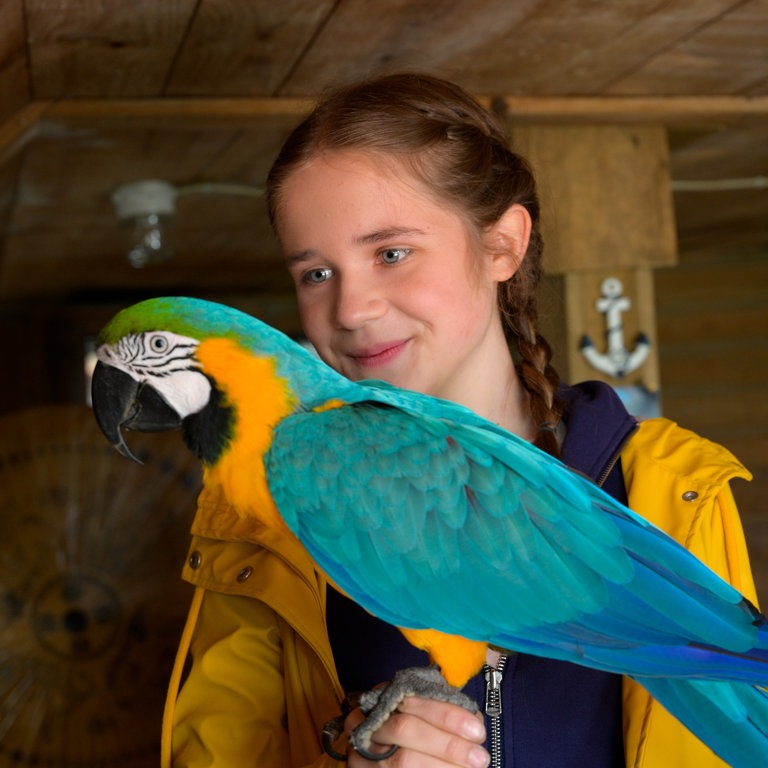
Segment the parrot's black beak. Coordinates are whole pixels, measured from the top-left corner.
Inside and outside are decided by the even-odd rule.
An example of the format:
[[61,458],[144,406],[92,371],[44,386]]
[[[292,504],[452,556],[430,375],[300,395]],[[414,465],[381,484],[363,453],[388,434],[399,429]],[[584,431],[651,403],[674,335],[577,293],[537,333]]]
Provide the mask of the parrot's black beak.
[[181,427],[181,418],[150,385],[138,382],[130,376],[117,368],[98,362],[94,370],[92,381],[92,401],[95,418],[102,432],[121,454],[140,463],[139,459],[128,448],[122,433],[123,428],[149,432],[170,430]]

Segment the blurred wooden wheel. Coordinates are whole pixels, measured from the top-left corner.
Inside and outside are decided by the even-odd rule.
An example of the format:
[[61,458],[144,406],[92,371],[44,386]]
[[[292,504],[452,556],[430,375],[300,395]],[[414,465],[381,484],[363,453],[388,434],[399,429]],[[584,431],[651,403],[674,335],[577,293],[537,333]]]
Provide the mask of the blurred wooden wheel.
[[131,435],[131,446],[145,463],[142,467],[122,457],[103,439],[87,406],[59,406],[13,413],[0,419],[0,766],[153,768],[158,764],[160,727],[166,686],[192,590],[179,576],[189,541],[189,528],[201,482],[199,466],[176,435]]

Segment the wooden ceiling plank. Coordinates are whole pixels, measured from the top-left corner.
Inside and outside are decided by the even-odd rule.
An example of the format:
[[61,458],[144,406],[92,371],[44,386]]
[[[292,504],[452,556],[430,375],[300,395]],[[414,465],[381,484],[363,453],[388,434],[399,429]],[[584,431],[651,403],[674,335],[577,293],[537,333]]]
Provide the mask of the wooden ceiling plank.
[[607,92],[624,94],[657,93],[696,95],[737,94],[764,95],[768,93],[768,5],[765,0],[750,0],[735,4],[729,11],[713,18],[711,23],[702,25],[695,33],[652,58],[639,70],[616,82]]
[[727,131],[714,131],[688,143],[674,152],[672,165],[673,177],[678,179],[731,178],[762,176],[768,177],[768,123],[758,127],[732,128]]
[[[673,177],[697,179],[767,174],[768,90],[764,18],[767,0],[628,0],[605,4],[556,0],[251,0],[0,0],[0,171],[5,184],[21,179],[5,220],[6,257],[16,264],[12,280],[6,269],[3,290],[35,290],[28,263],[45,265],[45,290],[55,294],[84,287],[95,290],[153,280],[153,273],[126,272],[109,195],[116,185],[142,177],[165,176],[174,183],[235,182],[258,185],[288,130],[312,105],[312,96],[328,84],[390,69],[419,68],[453,77],[517,125],[666,124],[672,137]],[[274,280],[270,266],[253,270],[249,248],[258,249],[258,263],[278,255],[262,216],[252,223],[255,200],[189,195],[179,199],[179,253],[160,280],[171,280],[176,267],[204,286],[206,259],[233,271],[236,285]],[[696,260],[716,249],[767,249],[765,191],[675,194],[682,258],[694,247]],[[114,260],[97,274],[105,253]],[[21,11],[26,5],[30,22],[26,31]],[[30,51],[32,75],[27,71],[26,49]],[[216,280],[230,280],[215,268]]]
[[0,122],[21,108],[31,97],[22,6],[22,0],[4,0],[0,5]]
[[[734,0],[716,0],[693,4],[688,0],[671,0],[661,4],[644,0],[635,0],[631,2],[593,5],[591,14],[576,6],[573,18],[563,19],[558,7],[542,12],[537,29],[526,35],[530,56],[541,61],[535,72],[527,72],[526,93],[588,95],[639,95],[654,96],[669,95],[664,77],[649,86],[644,82],[642,87],[633,86],[634,73],[711,21],[732,8]],[[549,5],[560,6],[557,0]]]
[[734,250],[738,247],[745,248],[752,246],[768,251],[768,193],[764,189],[724,192],[675,193],[675,204],[677,217],[680,251]]
[[334,0],[284,0],[268,3],[249,0],[202,0],[175,64],[165,91],[170,96],[215,95],[273,95],[294,64],[296,58],[314,37],[317,28],[336,4]]
[[514,30],[495,30],[485,47],[459,63],[459,69],[470,70],[469,87],[474,90],[490,84],[518,83],[518,90],[528,95],[551,96],[628,95],[661,95],[665,93],[663,80],[655,83],[654,88],[624,92],[610,87],[619,75],[634,71],[657,52],[663,51],[703,23],[732,5],[732,0],[717,0],[691,7],[689,0],[671,0],[662,4],[647,0],[630,0],[620,3],[565,3],[560,0],[549,0],[538,5],[536,12]]
[[[219,168],[222,157],[227,167],[236,166],[235,146],[244,154],[242,166],[247,168],[256,150],[245,139],[243,131],[225,131],[188,133],[181,142],[176,131],[153,131],[149,136],[136,132],[83,132],[79,134],[39,137],[26,155],[16,200],[7,226],[5,252],[0,275],[0,296],[66,294],[79,290],[100,291],[115,285],[139,285],[145,277],[124,265],[127,237],[116,218],[109,196],[118,184],[142,178],[161,177],[178,184],[193,181],[196,174],[207,179],[223,176]],[[198,194],[180,197],[174,227],[178,254],[167,269],[150,273],[163,284],[172,285],[180,279],[227,287],[238,284],[258,291],[264,282],[289,286],[260,198]],[[27,279],[31,256],[59,277],[49,280]],[[264,135],[254,130],[248,136],[259,147]],[[218,277],[204,277],[214,259]]]
[[200,177],[207,178],[204,174],[233,142],[232,131],[202,132],[195,135],[187,134],[184,141],[180,141],[177,134],[157,131],[147,135],[133,132],[104,132],[73,137],[40,137],[27,154],[17,207],[17,226],[32,227],[48,222],[55,226],[57,221],[66,222],[73,216],[76,207],[92,210],[94,216],[113,215],[110,200],[111,193],[119,185],[146,178],[160,178],[175,184],[185,184]]
[[37,98],[50,98],[112,96],[155,96],[160,95],[178,46],[184,35],[196,6],[195,0],[132,0],[58,0],[53,9],[49,0],[25,0],[33,90]]
[[[5,233],[8,231],[8,221],[12,212],[15,199],[18,176],[19,176],[22,163],[22,158],[19,156],[14,158],[9,162],[0,165],[0,232]],[[0,276],[4,269],[4,253],[5,245],[3,241],[0,241]]]
[[181,118],[213,116],[217,115],[243,117],[304,111],[312,105],[312,100],[305,98],[276,98],[266,97],[244,98],[170,98],[151,99],[64,99],[51,104],[49,111],[51,117],[74,117],[95,118],[133,115],[154,117],[177,116]]
[[[560,0],[519,1],[497,0],[412,3],[374,0],[365,4],[343,3],[319,35],[281,93],[296,96],[318,91],[329,83],[349,80],[384,68],[395,69],[414,68],[442,73],[473,91],[548,96],[601,94],[619,75],[639,69],[654,52],[663,52],[733,6],[733,0],[711,0],[691,6],[690,0],[625,0],[620,3],[579,3]],[[663,79],[647,90],[634,92],[651,95],[665,92]]]
[[[517,28],[541,4],[541,0],[421,0],[369,0],[365,3],[339,2],[336,11],[319,33],[283,88],[280,95],[297,96],[319,93],[331,83],[349,81],[387,69],[418,69],[442,74],[468,86],[472,85],[469,73],[481,65],[498,37]],[[464,65],[468,59],[473,63],[469,70]],[[485,83],[495,90],[496,82]]]
[[212,164],[203,170],[201,180],[224,183],[229,182],[258,185],[263,185],[270,167],[296,120],[292,115],[288,120],[283,116],[275,118],[269,116],[262,119],[258,127],[251,127],[233,132],[231,142],[225,146]]

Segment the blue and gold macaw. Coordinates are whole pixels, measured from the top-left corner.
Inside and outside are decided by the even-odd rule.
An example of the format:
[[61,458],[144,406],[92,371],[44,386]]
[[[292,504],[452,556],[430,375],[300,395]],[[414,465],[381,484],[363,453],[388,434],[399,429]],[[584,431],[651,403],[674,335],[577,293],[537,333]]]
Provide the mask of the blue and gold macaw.
[[224,306],[190,298],[162,298],[142,302],[119,313],[100,334],[93,385],[94,413],[104,433],[125,455],[130,455],[121,429],[156,430],[181,427],[186,443],[204,463],[204,483],[220,486],[240,515],[295,534],[331,581],[370,612],[401,629],[411,643],[426,650],[452,686],[460,686],[483,666],[487,646],[541,655],[631,676],[729,764],[750,768],[765,763],[768,746],[768,621],[749,601],[668,536],[550,456],[460,406],[376,382],[349,382],[281,333],[251,317]]

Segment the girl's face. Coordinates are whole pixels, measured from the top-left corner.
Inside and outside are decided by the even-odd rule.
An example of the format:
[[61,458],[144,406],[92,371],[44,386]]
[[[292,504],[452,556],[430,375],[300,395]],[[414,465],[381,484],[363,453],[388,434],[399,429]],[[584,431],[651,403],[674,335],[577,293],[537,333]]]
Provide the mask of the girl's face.
[[503,376],[512,366],[497,307],[497,284],[514,274],[517,259],[510,255],[478,254],[462,219],[445,204],[440,202],[399,163],[384,163],[371,154],[348,150],[322,154],[292,174],[281,192],[277,228],[291,274],[295,282],[302,326],[323,360],[352,380],[375,378],[403,387],[459,402],[481,410],[477,395],[490,380],[495,388],[505,386]]

